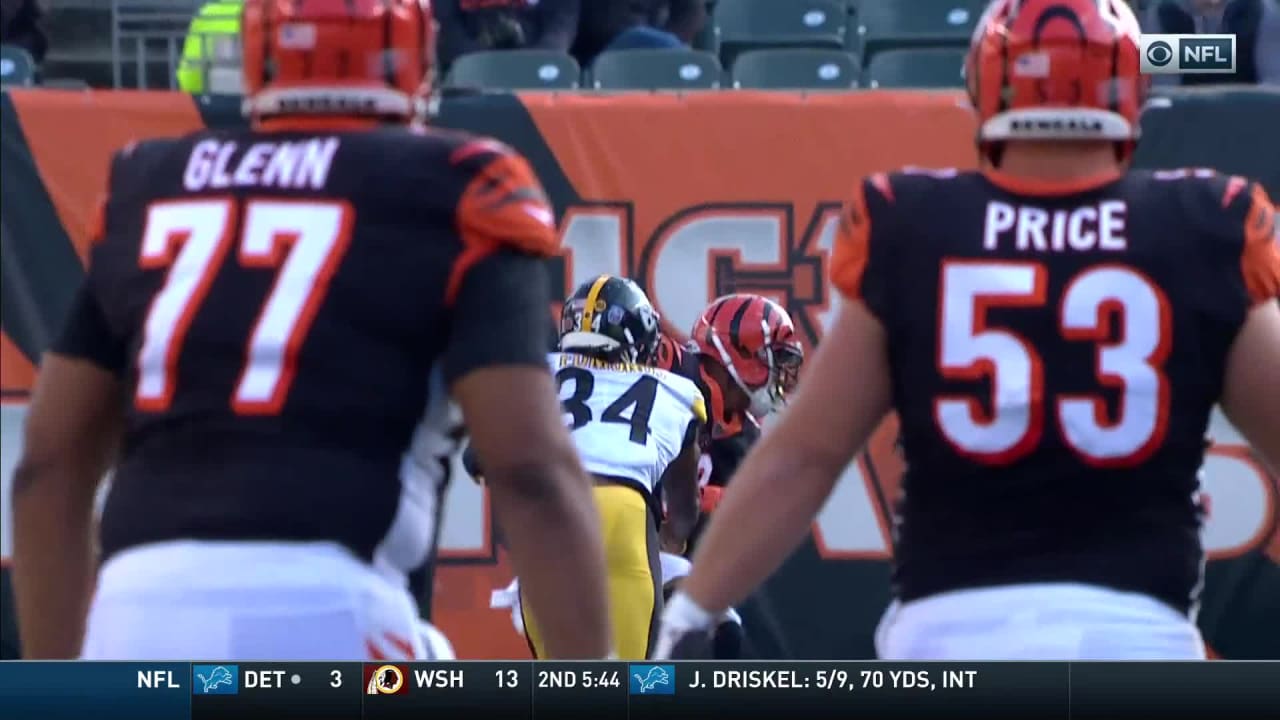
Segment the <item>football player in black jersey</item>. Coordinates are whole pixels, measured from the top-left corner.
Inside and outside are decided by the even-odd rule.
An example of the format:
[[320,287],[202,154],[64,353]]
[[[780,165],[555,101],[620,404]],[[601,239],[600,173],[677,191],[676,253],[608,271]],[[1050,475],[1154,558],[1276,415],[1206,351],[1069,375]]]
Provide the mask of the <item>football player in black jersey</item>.
[[907,467],[895,531],[894,602],[877,631],[877,652],[885,659],[1198,659],[1206,655],[1193,619],[1204,559],[1197,481],[1211,409],[1217,403],[1265,461],[1280,462],[1280,259],[1274,207],[1258,183],[1205,171],[1130,171],[1147,80],[1139,74],[1139,24],[1120,0],[995,0],[981,20],[966,63],[966,78],[979,125],[980,171],[916,171],[873,176],[855,186],[832,253],[832,280],[845,300],[790,408],[744,463],[701,542],[692,573],[666,609],[658,656],[697,652],[713,619],[766,577],[805,535],[840,473],[891,408],[899,411]]
[[[785,307],[762,295],[739,293],[717,298],[702,311],[691,330],[688,343],[681,346],[673,337],[663,336],[654,362],[696,381],[709,401],[709,422],[702,438],[703,452],[699,473],[702,512],[686,547],[665,547],[667,551],[691,557],[702,532],[739,465],[761,433],[760,422],[782,406],[795,387],[804,354],[793,322]],[[721,618],[714,637],[717,659],[733,659],[739,656],[776,659],[791,657],[783,633],[765,593],[756,593],[739,604],[738,611]],[[678,580],[667,584],[668,594],[678,586]]]
[[[536,601],[548,657],[601,658],[610,652],[601,536],[587,478],[563,424],[546,356],[545,258],[559,252],[552,211],[526,160],[496,141],[418,126],[431,84],[434,31],[428,0],[246,0],[243,18],[244,71],[251,128],[145,141],[117,153],[89,269],[62,334],[45,357],[30,409],[22,460],[15,475],[15,575],[22,638],[29,658],[293,660],[430,659],[404,575],[427,560],[439,532],[435,524],[460,421],[450,401],[457,401],[488,474],[490,497],[526,594]],[[108,469],[115,471],[100,527],[101,568],[96,567],[90,531],[93,492]]]
[[[709,401],[709,424],[703,438],[704,451],[700,481],[703,487],[702,508],[707,514],[717,506],[722,490],[753,443],[760,437],[760,422],[783,405],[788,394],[794,391],[804,353],[789,313],[779,303],[760,295],[742,293],[719,297],[702,311],[690,332],[688,343],[683,345],[665,334],[660,340],[654,363],[695,381]],[[692,550],[703,526],[701,521],[690,538],[688,551]]]

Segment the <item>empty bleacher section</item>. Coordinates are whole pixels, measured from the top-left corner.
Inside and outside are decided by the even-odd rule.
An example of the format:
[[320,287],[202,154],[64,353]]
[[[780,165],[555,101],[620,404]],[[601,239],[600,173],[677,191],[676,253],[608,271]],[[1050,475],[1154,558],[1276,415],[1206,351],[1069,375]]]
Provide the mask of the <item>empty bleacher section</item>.
[[[722,88],[836,90],[876,87],[960,87],[960,57],[986,0],[708,0],[710,20],[689,51],[620,51],[597,58],[592,67],[580,68],[568,56],[540,51],[503,51],[470,55],[455,64],[445,82],[448,86],[500,90],[709,90]],[[51,48],[42,68],[44,78],[75,78],[51,83],[65,87],[83,81],[94,87],[175,89],[218,94],[239,92],[238,0],[50,0],[47,22]],[[23,82],[32,77],[20,55],[6,56],[4,83]]]

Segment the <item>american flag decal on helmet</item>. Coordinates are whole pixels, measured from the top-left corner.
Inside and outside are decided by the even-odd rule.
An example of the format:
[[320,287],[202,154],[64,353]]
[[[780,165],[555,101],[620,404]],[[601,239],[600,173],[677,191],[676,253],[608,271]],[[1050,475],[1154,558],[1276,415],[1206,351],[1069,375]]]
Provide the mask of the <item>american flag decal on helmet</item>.
[[316,42],[316,29],[314,25],[307,23],[287,23],[279,26],[277,41],[281,48],[295,50],[307,50],[314,49]]

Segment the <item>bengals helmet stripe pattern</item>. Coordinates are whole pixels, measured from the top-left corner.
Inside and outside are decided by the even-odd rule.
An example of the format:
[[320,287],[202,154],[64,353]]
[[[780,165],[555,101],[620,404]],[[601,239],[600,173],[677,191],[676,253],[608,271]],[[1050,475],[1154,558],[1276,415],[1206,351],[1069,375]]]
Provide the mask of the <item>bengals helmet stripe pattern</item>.
[[734,294],[717,299],[703,313],[695,323],[691,336],[700,353],[716,360],[751,399],[751,413],[759,418],[777,409],[794,386],[803,354],[793,323],[784,308],[766,297],[752,294]]
[[979,139],[983,143],[1015,139],[1109,140],[1122,142],[1127,153],[1138,134],[1138,118],[1146,97],[1150,79],[1140,74],[1139,25],[1132,11],[1122,0],[994,0],[977,25],[965,64],[966,85],[980,122]]

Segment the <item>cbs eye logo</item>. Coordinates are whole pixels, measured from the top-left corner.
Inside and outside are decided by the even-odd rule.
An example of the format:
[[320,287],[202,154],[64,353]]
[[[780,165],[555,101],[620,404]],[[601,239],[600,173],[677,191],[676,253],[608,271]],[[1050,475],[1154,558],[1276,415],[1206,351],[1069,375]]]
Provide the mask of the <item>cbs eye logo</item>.
[[1154,67],[1166,67],[1174,58],[1175,54],[1171,45],[1167,41],[1160,40],[1151,43],[1147,48],[1145,53],[1147,61]]

